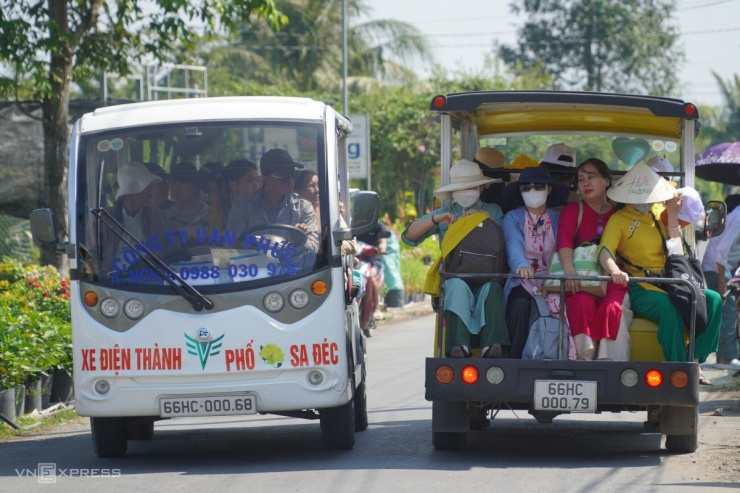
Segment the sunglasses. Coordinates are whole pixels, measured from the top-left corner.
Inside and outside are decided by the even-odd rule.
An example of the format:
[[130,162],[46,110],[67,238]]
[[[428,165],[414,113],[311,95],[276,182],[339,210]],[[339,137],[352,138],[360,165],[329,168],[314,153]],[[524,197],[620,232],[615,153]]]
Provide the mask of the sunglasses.
[[297,174],[293,171],[289,172],[277,173],[273,173],[269,175],[269,176],[273,178],[280,179],[282,182],[287,183],[292,182],[290,181],[295,181],[296,175]]
[[545,190],[547,185],[543,183],[529,183],[525,184],[520,184],[518,189],[522,192],[528,192],[532,190],[533,189],[536,191],[541,191]]

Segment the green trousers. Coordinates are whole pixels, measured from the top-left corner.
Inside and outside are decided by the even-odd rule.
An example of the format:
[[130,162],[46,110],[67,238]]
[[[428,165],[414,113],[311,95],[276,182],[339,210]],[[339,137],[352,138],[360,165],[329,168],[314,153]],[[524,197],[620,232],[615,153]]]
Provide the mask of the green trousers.
[[[485,323],[480,332],[480,345],[482,349],[496,343],[504,346],[510,346],[510,341],[503,308],[503,290],[501,284],[497,282],[492,282],[485,302]],[[458,345],[464,345],[471,349],[471,334],[460,317],[453,312],[445,310],[446,330],[446,343],[445,350],[448,355],[452,347]]]
[[[629,290],[631,306],[636,316],[646,318],[658,324],[657,338],[663,349],[665,361],[682,362],[687,361],[687,349],[685,343],[685,324],[678,309],[673,305],[667,293],[662,291],[648,290],[641,287],[635,283],[629,283]],[[704,332],[696,337],[695,356],[702,363],[710,353],[717,352],[721,320],[721,296],[716,292],[706,288],[705,292],[708,318],[707,326]]]

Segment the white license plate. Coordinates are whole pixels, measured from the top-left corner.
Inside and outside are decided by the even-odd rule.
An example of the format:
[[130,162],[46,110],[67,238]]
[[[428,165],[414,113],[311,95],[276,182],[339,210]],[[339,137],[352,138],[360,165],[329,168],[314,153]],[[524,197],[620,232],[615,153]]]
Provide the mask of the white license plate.
[[220,396],[187,396],[162,398],[160,401],[160,417],[216,416],[217,415],[234,415],[257,414],[255,396],[250,396],[222,395]]
[[597,383],[592,381],[541,380],[536,380],[534,390],[534,410],[541,410],[583,412],[595,412],[597,400]]

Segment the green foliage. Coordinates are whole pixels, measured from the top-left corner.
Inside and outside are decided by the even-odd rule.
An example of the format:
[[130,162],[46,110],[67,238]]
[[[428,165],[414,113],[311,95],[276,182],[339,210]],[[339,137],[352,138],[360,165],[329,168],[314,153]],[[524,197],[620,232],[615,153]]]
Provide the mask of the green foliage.
[[[412,247],[401,241],[401,274],[403,279],[406,294],[414,294],[423,292],[426,276],[432,262],[438,258],[440,254],[439,244],[436,237],[429,238],[419,246]],[[405,227],[400,227],[401,231]]]
[[674,68],[683,60],[683,54],[676,45],[680,33],[672,21],[676,3],[664,0],[514,0],[511,5],[513,13],[525,14],[527,19],[519,31],[517,44],[513,46],[502,46],[498,53],[511,69],[542,70],[554,78],[553,88],[561,89],[670,95],[677,87],[677,73]]
[[0,333],[0,388],[10,388],[21,384],[27,377],[40,372],[53,369],[72,369],[71,321],[69,307],[70,290],[69,281],[61,278],[54,267],[24,266],[9,257],[4,257],[0,267],[0,325],[3,329]]

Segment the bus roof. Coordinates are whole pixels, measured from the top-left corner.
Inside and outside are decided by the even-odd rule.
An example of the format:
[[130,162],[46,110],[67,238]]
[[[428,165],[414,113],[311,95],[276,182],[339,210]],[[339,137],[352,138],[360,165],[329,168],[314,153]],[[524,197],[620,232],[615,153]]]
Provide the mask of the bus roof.
[[461,119],[473,119],[480,135],[559,131],[604,132],[653,135],[669,138],[680,138],[684,119],[697,120],[699,116],[697,108],[692,104],[676,99],[647,96],[584,92],[544,91],[486,91],[480,92],[457,93],[435,96],[429,106],[432,111],[452,114]]
[[[216,97],[154,101],[103,107],[82,116],[80,120],[80,129],[84,133],[120,128],[157,124],[197,121],[236,120],[252,119],[256,120],[303,121],[323,121],[327,104],[307,98],[273,97]],[[336,117],[341,120],[346,120],[337,113]]]

